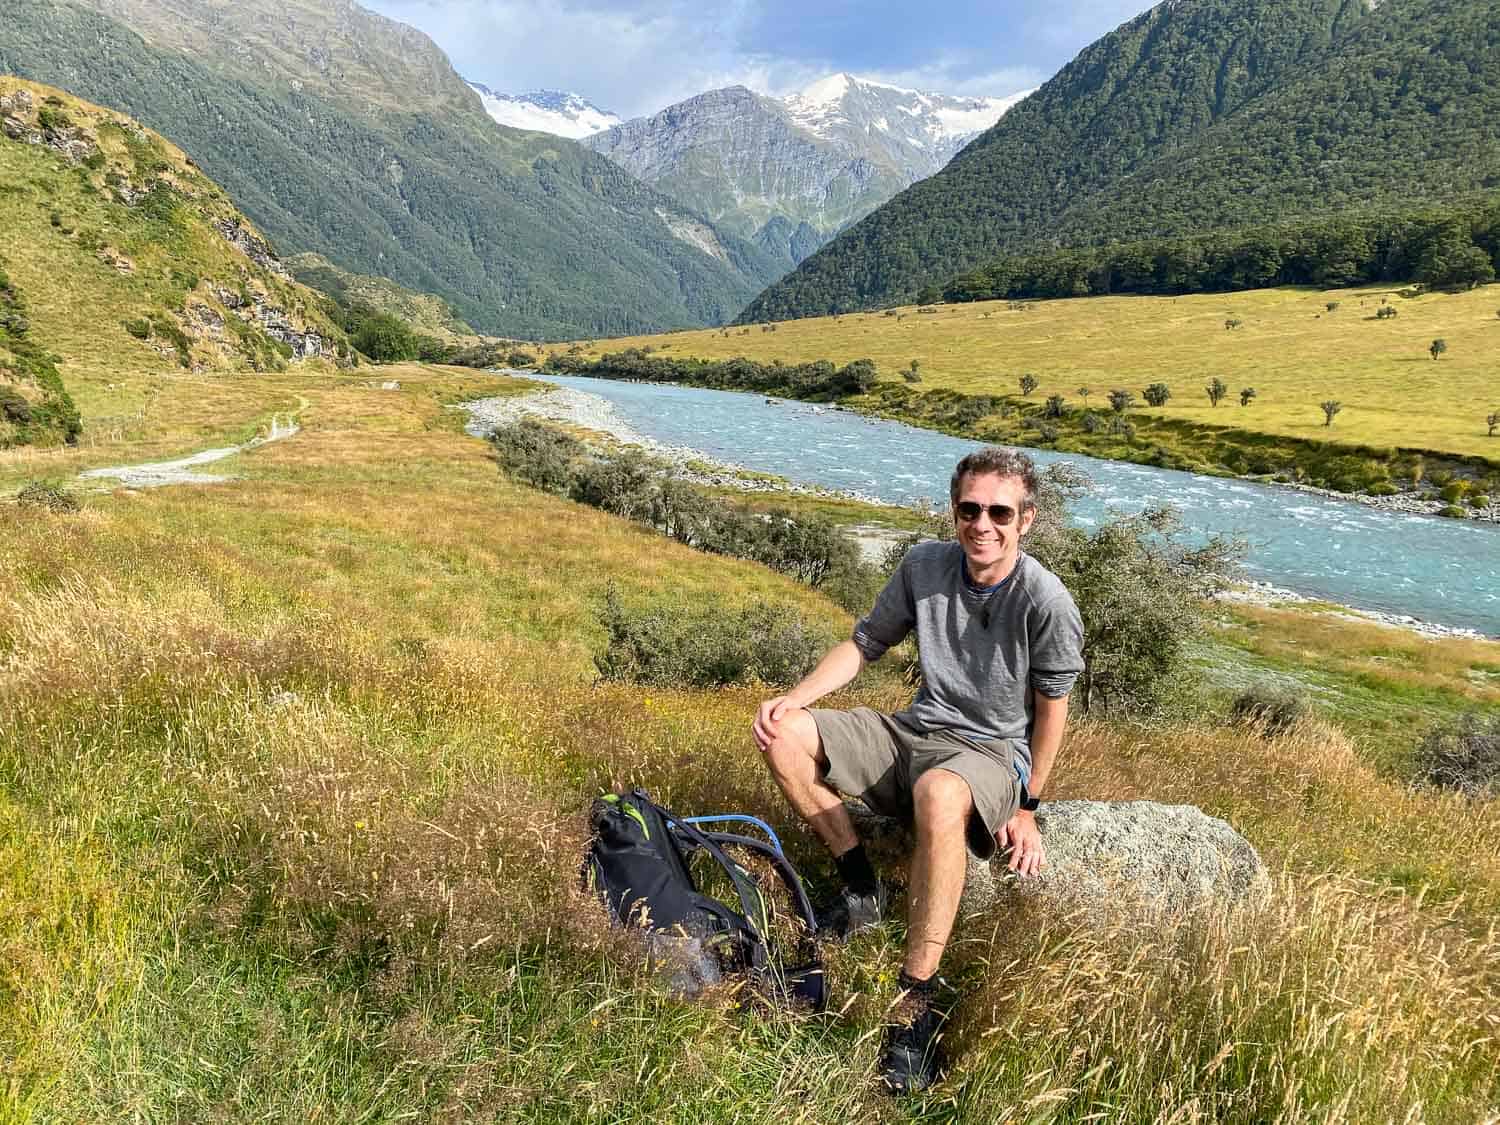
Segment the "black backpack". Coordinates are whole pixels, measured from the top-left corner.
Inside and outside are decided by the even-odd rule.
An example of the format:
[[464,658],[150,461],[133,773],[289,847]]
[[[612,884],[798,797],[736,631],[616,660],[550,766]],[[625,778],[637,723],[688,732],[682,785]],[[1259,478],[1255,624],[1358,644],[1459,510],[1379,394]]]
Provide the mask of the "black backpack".
[[[817,918],[799,876],[784,855],[774,833],[761,821],[745,816],[679,817],[652,802],[646,792],[637,788],[626,794],[608,794],[595,801],[590,815],[594,835],[584,861],[584,885],[601,896],[614,922],[644,928],[652,961],[663,970],[669,987],[677,995],[690,996],[723,979],[725,973],[746,972],[764,992],[822,1010],[827,1002],[823,973],[813,940]],[[726,851],[726,846],[743,848],[768,860],[787,890],[803,931],[798,942],[798,964],[790,967],[772,939],[769,905],[752,875]],[[700,892],[689,867],[690,857],[702,850],[723,868],[738,894],[740,910]],[[699,824],[730,821],[749,822],[765,831],[772,843],[733,833],[701,830]]]

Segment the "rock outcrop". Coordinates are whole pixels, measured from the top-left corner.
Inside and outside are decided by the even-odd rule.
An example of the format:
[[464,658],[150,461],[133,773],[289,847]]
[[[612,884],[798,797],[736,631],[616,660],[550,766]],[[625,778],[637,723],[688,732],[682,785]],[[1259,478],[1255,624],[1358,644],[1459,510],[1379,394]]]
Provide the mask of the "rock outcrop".
[[[985,864],[970,857],[961,915],[970,916],[995,912],[1023,900],[1040,901],[1069,913],[1115,918],[1122,911],[1149,916],[1179,916],[1207,909],[1259,909],[1269,901],[1271,876],[1253,846],[1228,823],[1187,805],[1164,805],[1148,801],[1116,802],[1069,800],[1043,804],[1037,815],[1048,862],[1039,875],[1022,880],[1009,872],[1004,854]],[[860,802],[848,803],[862,837],[887,859],[910,853],[910,831],[893,819],[874,815]]]

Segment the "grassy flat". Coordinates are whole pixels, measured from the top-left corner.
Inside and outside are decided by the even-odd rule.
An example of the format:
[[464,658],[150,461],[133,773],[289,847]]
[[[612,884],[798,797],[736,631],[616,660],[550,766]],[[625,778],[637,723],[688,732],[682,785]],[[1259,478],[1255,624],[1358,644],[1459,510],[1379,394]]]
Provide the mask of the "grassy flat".
[[[1393,288],[1332,291],[1285,289],[1177,297],[1104,297],[1019,303],[995,302],[915,308],[782,322],[767,332],[760,326],[590,342],[582,346],[592,355],[632,347],[656,347],[665,355],[795,362],[828,359],[838,364],[869,356],[888,381],[917,359],[924,389],[949,388],[967,393],[1020,396],[1018,378],[1032,372],[1038,380],[1033,402],[1060,393],[1071,406],[1083,405],[1078,388],[1091,388],[1088,405],[1105,412],[1110,389],[1126,388],[1136,393],[1135,413],[1206,426],[1353,445],[1406,448],[1482,457],[1500,465],[1500,437],[1487,437],[1486,414],[1500,409],[1495,363],[1500,353],[1500,288],[1402,298]],[[1146,407],[1140,396],[1144,386],[1166,382],[1173,396],[1162,409]],[[1215,408],[1202,389],[1217,376],[1229,386],[1229,395]],[[1332,399],[1343,405],[1332,426],[1325,426],[1320,403]],[[1434,362],[1427,350],[1436,338],[1446,339],[1448,351]],[[1248,386],[1258,393],[1249,407],[1238,406],[1238,392]],[[1383,302],[1399,310],[1394,319],[1374,319]]]
[[[644,784],[670,806],[762,812],[782,831],[795,860],[821,881],[828,864],[776,795],[747,734],[762,688],[650,689],[595,680],[599,604],[611,584],[626,601],[699,603],[768,597],[835,633],[850,619],[820,595],[752,564],[696,553],[628,523],[506,481],[446,403],[476,388],[474,373],[410,367],[382,370],[395,392],[356,378],[242,375],[247,406],[266,412],[290,393],[304,397],[301,434],[225,462],[241,479],[221,485],[93,495],[71,516],[0,504],[0,1120],[364,1120],[955,1121],[1191,1118],[1210,1104],[1218,1121],[1416,1119],[1459,1123],[1485,1118],[1500,1092],[1492,1040],[1498,954],[1490,924],[1500,904],[1500,809],[1409,786],[1376,768],[1340,730],[1316,720],[1273,740],[1202,713],[1193,723],[1123,725],[1092,719],[1073,726],[1051,796],[1190,802],[1229,820],[1260,848],[1275,874],[1275,906],[1253,921],[1163,927],[1026,915],[965,925],[950,960],[969,997],[948,1039],[953,1077],[922,1099],[893,1104],[871,1082],[882,1024],[894,999],[901,922],[828,953],[838,1015],[811,1019],[742,1008],[732,994],[704,1003],[673,1002],[575,886],[585,807],[598,791]],[[893,707],[909,689],[877,673],[833,701]],[[1353,648],[1339,625],[1289,638],[1296,649]],[[1452,680],[1459,665],[1436,658],[1411,673]],[[1489,650],[1464,648],[1457,661],[1485,673]]]

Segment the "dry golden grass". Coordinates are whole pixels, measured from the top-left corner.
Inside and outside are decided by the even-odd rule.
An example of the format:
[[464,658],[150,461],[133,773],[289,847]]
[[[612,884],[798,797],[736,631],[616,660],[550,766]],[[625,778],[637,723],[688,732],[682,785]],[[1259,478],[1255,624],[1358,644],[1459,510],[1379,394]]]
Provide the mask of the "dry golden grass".
[[[0,976],[0,1117],[19,1120],[181,1119],[800,1120],[1125,1120],[1146,1121],[1481,1121],[1500,1105],[1494,998],[1500,983],[1500,808],[1409,788],[1376,773],[1336,730],[1310,723],[1279,739],[1210,724],[1157,729],[1078,724],[1057,767],[1058,795],[1194,802],[1240,826],[1280,873],[1276,909],[1252,923],[1088,929],[1056,917],[966,928],[955,962],[974,992],[954,1035],[955,1075],[924,1100],[883,1102],[868,1083],[893,985],[899,924],[829,954],[841,1018],[808,1019],[668,1001],[574,891],[581,811],[599,789],[644,784],[670,806],[767,812],[810,873],[824,860],[778,798],[747,737],[758,689],[662,690],[593,682],[594,604],[612,580],[627,598],[774,598],[835,626],[849,619],[818,596],[753,565],[697,554],[602,514],[507,484],[442,403],[474,376],[412,369],[399,392],[376,392],[342,379],[305,387],[304,433],[236,459],[236,484],[94,498],[74,517],[0,506],[0,963],[19,967]],[[878,677],[840,698],[891,706],[901,685]]]
[[[922,389],[951,388],[969,393],[1019,395],[1018,378],[1029,371],[1039,379],[1034,401],[1059,393],[1072,405],[1082,405],[1078,387],[1092,388],[1089,404],[1105,410],[1110,389],[1132,389],[1141,414],[1307,439],[1474,455],[1500,464],[1500,438],[1487,438],[1486,415],[1500,407],[1494,364],[1500,344],[1500,292],[1492,288],[1406,299],[1387,287],[1336,291],[1280,289],[1172,298],[1102,297],[1027,303],[1023,312],[1004,302],[938,306],[931,314],[904,307],[898,316],[869,313],[781,322],[770,333],[757,326],[587,342],[588,355],[650,345],[667,355],[797,362],[825,359],[841,364],[864,356],[875,360],[883,379],[892,380],[914,359],[921,363]],[[1139,397],[1144,386],[1165,382],[1174,395],[1163,409],[1149,408]],[[1215,409],[1202,389],[1217,376],[1229,385],[1229,397]],[[1319,402],[1339,399],[1344,409],[1327,428]],[[1380,321],[1372,318],[1384,299],[1399,309],[1398,318]],[[1434,363],[1426,349],[1436,337],[1446,339],[1449,351]],[[1248,385],[1258,392],[1251,407],[1238,407],[1238,391]],[[1243,325],[1229,332],[1223,324],[1232,317]]]

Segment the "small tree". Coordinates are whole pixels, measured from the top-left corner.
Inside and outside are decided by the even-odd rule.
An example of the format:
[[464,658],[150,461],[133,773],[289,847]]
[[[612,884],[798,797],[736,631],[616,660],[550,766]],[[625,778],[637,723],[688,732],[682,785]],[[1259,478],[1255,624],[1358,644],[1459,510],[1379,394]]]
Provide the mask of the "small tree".
[[1221,378],[1215,377],[1210,384],[1205,386],[1205,390],[1213,407],[1217,407],[1218,403],[1224,398],[1228,391],[1228,387]]
[[1152,384],[1145,388],[1143,395],[1148,404],[1153,407],[1163,407],[1171,396],[1170,388],[1164,383],[1158,382]]
[[1039,384],[1037,377],[1031,373],[1025,373],[1019,377],[1019,386],[1024,396],[1028,396],[1036,389]]
[[1377,319],[1387,319],[1396,317],[1399,311],[1393,306],[1383,305],[1375,313]]
[[1054,394],[1046,400],[1045,416],[1051,418],[1059,418],[1063,416],[1065,400],[1063,396],[1059,394]]
[[1486,419],[1488,427],[1488,436],[1494,438],[1497,428],[1500,428],[1500,410],[1489,414]]
[[1237,318],[1227,318],[1224,323],[1225,330],[1232,330],[1241,326],[1243,322]]
[[1326,310],[1330,313],[1336,312],[1340,306],[1340,302],[1336,301],[1328,301],[1325,306]]
[[1340,402],[1336,400],[1327,400],[1319,404],[1325,415],[1325,426],[1331,426],[1334,416],[1338,414],[1342,408]]
[[1435,362],[1443,352],[1444,353],[1449,349],[1445,339],[1441,338],[1433,339],[1429,349],[1432,358]]
[[917,359],[911,360],[908,368],[902,372],[904,380],[911,383],[921,383],[920,364]]
[[1109,400],[1111,408],[1116,414],[1122,414],[1133,405],[1133,395],[1129,390],[1116,389],[1109,392]]
[[1087,399],[1091,393],[1091,389],[1087,386],[1079,386],[1076,393],[1084,400],[1085,406]]
[[1250,387],[1245,387],[1240,392],[1240,405],[1244,407],[1249,405],[1250,401],[1256,397],[1256,392],[1254,388]]

